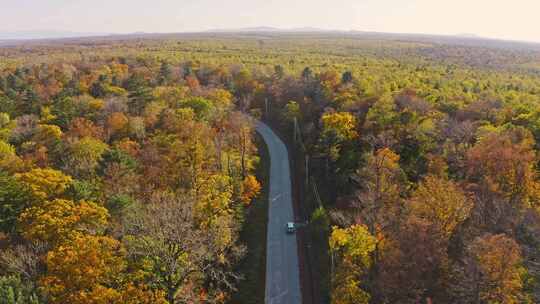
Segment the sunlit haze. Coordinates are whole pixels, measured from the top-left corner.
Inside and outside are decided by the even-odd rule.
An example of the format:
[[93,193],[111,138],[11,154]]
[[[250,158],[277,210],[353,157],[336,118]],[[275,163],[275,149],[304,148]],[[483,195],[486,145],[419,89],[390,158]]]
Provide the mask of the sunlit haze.
[[472,0],[336,0],[332,1],[314,0],[232,0],[225,1],[211,0],[95,0],[91,1],[75,0],[0,0],[0,8],[1,32],[32,31],[59,31],[107,33],[158,32],[178,32],[265,26],[284,28],[311,27],[327,29],[409,33],[447,34],[473,34],[485,37],[518,40],[540,41],[540,23],[538,16],[540,9],[540,1],[536,0]]

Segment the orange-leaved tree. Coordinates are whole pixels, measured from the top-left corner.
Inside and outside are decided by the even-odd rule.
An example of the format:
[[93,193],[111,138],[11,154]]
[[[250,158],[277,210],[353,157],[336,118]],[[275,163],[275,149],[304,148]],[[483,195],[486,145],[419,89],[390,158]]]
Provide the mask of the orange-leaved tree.
[[167,304],[164,290],[154,290],[141,283],[137,284],[130,281],[126,271],[125,251],[120,242],[109,237],[85,235],[78,235],[71,240],[62,244],[48,253],[45,260],[47,272],[40,280],[40,289],[51,304],[111,304],[115,303],[132,304]]

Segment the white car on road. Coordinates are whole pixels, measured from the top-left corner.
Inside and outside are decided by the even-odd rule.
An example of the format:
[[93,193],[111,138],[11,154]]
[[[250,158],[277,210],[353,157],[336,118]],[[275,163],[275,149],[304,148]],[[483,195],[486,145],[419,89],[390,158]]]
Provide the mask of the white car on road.
[[287,229],[287,233],[294,233],[296,230],[295,224],[292,222],[288,222],[286,227]]

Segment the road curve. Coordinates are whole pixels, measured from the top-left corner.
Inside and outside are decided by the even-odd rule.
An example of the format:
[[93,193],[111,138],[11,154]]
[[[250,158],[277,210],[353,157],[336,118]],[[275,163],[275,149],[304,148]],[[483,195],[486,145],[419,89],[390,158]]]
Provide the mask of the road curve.
[[268,216],[267,241],[266,276],[265,304],[301,304],[301,295],[296,234],[286,234],[286,223],[294,221],[291,188],[291,180],[288,153],[285,145],[267,125],[257,121],[256,130],[262,136],[268,147],[270,159],[269,212]]

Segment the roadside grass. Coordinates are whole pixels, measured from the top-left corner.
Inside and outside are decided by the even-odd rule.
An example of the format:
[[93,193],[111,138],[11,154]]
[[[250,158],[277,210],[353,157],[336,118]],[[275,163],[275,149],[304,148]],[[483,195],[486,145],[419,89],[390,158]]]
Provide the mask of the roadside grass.
[[238,290],[232,297],[228,304],[259,304],[264,303],[265,291],[266,261],[266,248],[268,213],[268,204],[270,160],[268,149],[262,138],[257,133],[256,142],[260,157],[260,162],[256,172],[256,176],[262,186],[261,194],[252,204],[249,208],[242,231],[240,233],[240,241],[247,246],[247,254],[237,267],[236,271],[244,277],[237,286]]

